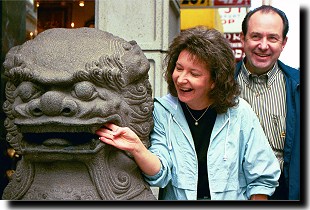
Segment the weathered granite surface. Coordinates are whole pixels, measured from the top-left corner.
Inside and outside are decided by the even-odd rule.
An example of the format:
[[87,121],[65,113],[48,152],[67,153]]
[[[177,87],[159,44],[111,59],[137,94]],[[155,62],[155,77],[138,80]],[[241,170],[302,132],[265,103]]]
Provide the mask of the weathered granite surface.
[[153,125],[152,112],[153,106],[151,86],[148,79],[150,64],[140,48],[135,41],[128,42],[109,33],[92,28],[66,29],[57,28],[47,30],[41,33],[37,37],[11,49],[7,54],[4,64],[7,79],[6,90],[6,100],[3,106],[6,116],[5,125],[7,132],[7,140],[22,158],[19,162],[12,180],[5,189],[3,199],[12,200],[156,200],[149,187],[143,179],[141,172],[131,157],[127,154],[113,147],[100,142],[94,132],[98,128],[105,122],[112,122],[118,125],[129,127],[135,131],[146,146],[150,145],[148,137]]

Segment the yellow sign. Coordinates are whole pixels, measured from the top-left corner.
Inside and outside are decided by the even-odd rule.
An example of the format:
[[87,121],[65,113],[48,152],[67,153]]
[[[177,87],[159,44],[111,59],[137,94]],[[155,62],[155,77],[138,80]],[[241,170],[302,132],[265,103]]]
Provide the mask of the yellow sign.
[[210,1],[212,0],[180,0],[181,2],[181,7],[182,9],[185,8],[202,7],[210,7],[211,5]]

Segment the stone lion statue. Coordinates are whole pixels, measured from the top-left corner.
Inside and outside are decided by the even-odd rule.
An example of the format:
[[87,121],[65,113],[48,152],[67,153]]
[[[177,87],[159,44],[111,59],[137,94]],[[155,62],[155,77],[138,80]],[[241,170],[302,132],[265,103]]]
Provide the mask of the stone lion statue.
[[3,107],[6,114],[5,126],[7,131],[7,140],[10,144],[22,157],[10,182],[4,190],[3,199],[10,200],[152,200],[156,199],[134,161],[129,155],[111,146],[103,144],[93,132],[105,123],[111,122],[121,126],[127,126],[136,132],[146,146],[149,146],[149,134],[153,126],[152,112],[153,104],[151,86],[148,79],[150,64],[140,48],[135,41],[128,42],[107,32],[92,28],[66,29],[57,28],[44,31],[35,38],[13,48],[7,53],[4,65],[7,82],[5,91],[6,97]]

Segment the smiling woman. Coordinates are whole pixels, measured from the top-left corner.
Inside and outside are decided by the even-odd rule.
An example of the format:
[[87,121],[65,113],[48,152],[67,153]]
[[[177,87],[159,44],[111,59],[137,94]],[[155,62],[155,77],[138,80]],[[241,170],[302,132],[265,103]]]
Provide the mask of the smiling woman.
[[247,102],[239,97],[239,87],[234,78],[235,63],[233,54],[228,42],[218,30],[201,27],[196,27],[182,31],[180,35],[176,36],[169,47],[166,59],[168,64],[165,74],[170,93],[162,98],[155,98],[153,115],[154,121],[154,127],[150,135],[150,148],[145,147],[136,133],[129,128],[109,123],[96,131],[101,141],[112,146],[130,153],[142,171],[146,181],[152,186],[160,187],[159,200],[266,200],[275,190],[280,173],[280,167],[264,133],[257,117]]
[[211,76],[211,72],[208,70],[208,65],[204,63],[198,62],[200,61],[195,57],[189,52],[185,48],[179,55],[176,65],[175,69],[173,72],[172,77],[179,99],[193,109],[199,110],[204,109],[210,106],[213,101],[206,97],[209,93],[214,87],[214,82]]

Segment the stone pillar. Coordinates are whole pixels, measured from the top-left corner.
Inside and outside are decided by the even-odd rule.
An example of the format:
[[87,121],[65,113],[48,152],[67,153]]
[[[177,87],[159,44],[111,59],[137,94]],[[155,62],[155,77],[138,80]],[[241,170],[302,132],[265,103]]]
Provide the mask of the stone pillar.
[[104,1],[96,0],[95,24],[98,29],[109,32],[115,35],[123,38],[128,41],[135,40],[138,44],[150,62],[151,66],[149,73],[149,79],[152,86],[153,94],[152,92],[153,97],[162,96],[167,93],[167,86],[163,76],[163,71],[165,67],[163,64],[163,60],[169,44],[172,40],[180,31],[180,5],[178,0],[122,0]]

